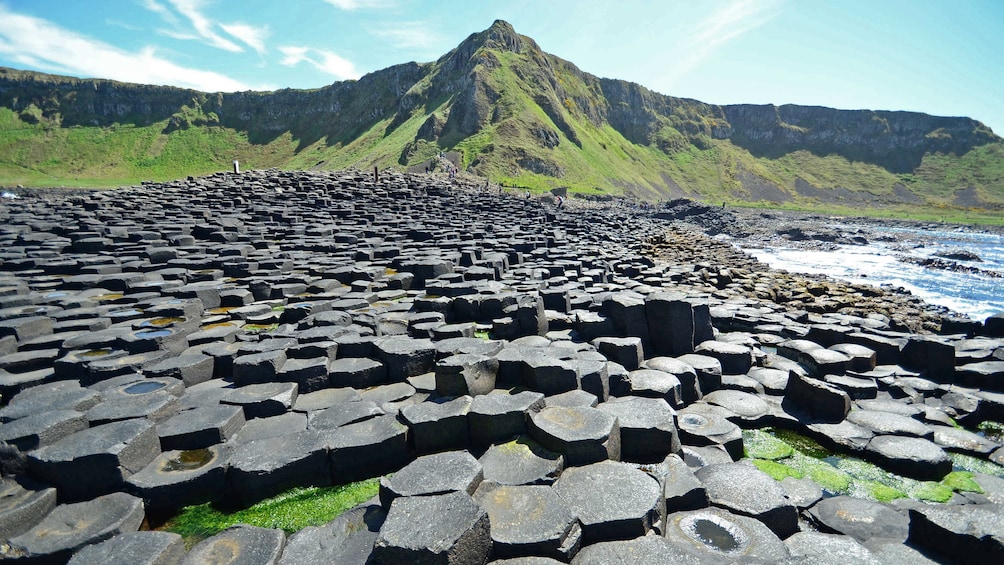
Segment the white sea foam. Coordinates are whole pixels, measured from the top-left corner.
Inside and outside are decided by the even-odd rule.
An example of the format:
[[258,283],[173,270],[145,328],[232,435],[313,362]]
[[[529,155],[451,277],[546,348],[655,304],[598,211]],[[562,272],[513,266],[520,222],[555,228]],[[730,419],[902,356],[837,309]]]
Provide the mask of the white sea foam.
[[[903,288],[927,302],[949,308],[977,320],[982,320],[995,313],[1004,312],[1004,280],[983,275],[928,269],[898,260],[893,251],[882,245],[844,246],[832,251],[806,250],[780,248],[762,249],[750,248],[745,251],[772,267],[795,273],[823,274],[836,279],[876,286],[886,285]],[[979,266],[984,269],[1000,270],[1004,265],[1004,247],[999,236],[989,236],[962,241],[946,240],[944,245],[920,247],[914,255],[925,257],[947,247],[965,249],[975,252],[985,260]]]

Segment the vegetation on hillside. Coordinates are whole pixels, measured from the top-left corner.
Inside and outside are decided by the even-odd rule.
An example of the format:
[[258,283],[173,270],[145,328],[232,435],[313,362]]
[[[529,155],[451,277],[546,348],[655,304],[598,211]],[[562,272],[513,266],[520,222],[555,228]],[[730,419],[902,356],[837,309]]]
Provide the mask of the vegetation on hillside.
[[0,88],[0,185],[113,186],[227,170],[234,158],[253,168],[337,169],[352,166],[424,169],[441,151],[457,153],[462,169],[501,182],[542,190],[563,186],[579,194],[611,194],[653,200],[684,196],[708,201],[801,208],[901,211],[940,217],[1004,209],[1004,142],[978,122],[964,118],[941,118],[906,112],[845,111],[797,106],[716,106],[662,95],[635,84],[588,75],[569,62],[542,52],[532,39],[516,34],[506,22],[497,22],[431,64],[408,63],[316,90],[224,94],[76,79],[9,70],[0,73],[10,88]]

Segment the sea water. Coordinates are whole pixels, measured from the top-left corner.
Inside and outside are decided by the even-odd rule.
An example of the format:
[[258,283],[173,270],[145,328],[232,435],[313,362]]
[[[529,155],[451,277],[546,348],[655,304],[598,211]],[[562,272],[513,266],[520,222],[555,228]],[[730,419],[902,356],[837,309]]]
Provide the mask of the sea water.
[[1004,273],[1004,237],[996,234],[896,228],[877,228],[875,232],[901,236],[897,242],[872,242],[866,245],[849,245],[826,251],[776,247],[746,247],[737,242],[744,250],[771,267],[795,273],[824,274],[836,279],[878,286],[901,287],[929,303],[939,305],[981,321],[994,314],[1004,313],[1004,278],[996,278],[983,274],[974,274],[927,268],[899,260],[898,255],[922,259],[934,257],[939,253],[960,250],[972,252],[981,258],[982,262],[957,261],[962,265],[977,267],[982,270]]

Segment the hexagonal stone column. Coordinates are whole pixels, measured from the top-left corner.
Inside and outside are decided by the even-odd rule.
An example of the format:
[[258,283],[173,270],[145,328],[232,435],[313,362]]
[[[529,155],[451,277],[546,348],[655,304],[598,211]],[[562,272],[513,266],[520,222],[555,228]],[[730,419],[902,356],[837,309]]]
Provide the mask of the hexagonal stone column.
[[0,482],[0,539],[7,539],[23,533],[35,526],[56,506],[57,498],[56,488],[26,488],[12,478],[2,478]]
[[142,500],[128,494],[116,492],[89,501],[58,506],[37,525],[26,532],[9,540],[10,545],[16,553],[26,557],[25,562],[50,563],[66,563],[75,551],[87,545],[103,541],[121,533],[137,531],[145,518]]
[[429,453],[450,449],[466,449],[470,442],[468,420],[467,416],[473,399],[469,395],[455,398],[435,398],[416,404],[405,406],[401,411],[401,418],[408,426],[416,453]]
[[393,502],[374,545],[372,556],[375,565],[396,565],[401,563],[457,565],[480,565],[485,562],[492,548],[489,514],[474,502],[469,494],[461,492],[454,492],[442,495],[398,498]]
[[507,440],[526,433],[528,413],[540,410],[544,405],[544,394],[531,391],[522,391],[514,394],[509,391],[495,390],[487,394],[478,396],[473,399],[468,416],[471,442],[475,445],[484,446]]
[[744,515],[758,519],[770,528],[778,537],[785,538],[798,531],[798,510],[788,501],[782,488],[769,476],[750,464],[742,463],[709,464],[696,471],[695,475],[704,484],[711,504]]
[[89,499],[99,495],[122,490],[125,478],[142,469],[161,453],[160,444],[153,423],[145,419],[134,419],[115,422],[91,428],[72,434],[53,444],[41,448],[29,454],[29,465],[33,475],[54,485],[59,489],[61,497],[71,500]]
[[529,435],[547,449],[564,455],[566,466],[585,465],[609,459],[620,460],[620,433],[616,417],[594,408],[552,406],[531,415],[529,425]]
[[327,444],[319,432],[312,430],[298,432],[249,441],[236,447],[231,456],[227,479],[235,495],[243,505],[248,505],[296,486],[323,486],[331,483]]
[[341,484],[382,475],[397,470],[406,463],[411,456],[407,436],[409,428],[397,420],[397,416],[389,414],[347,425],[325,432],[330,452],[330,463],[333,483]]
[[510,442],[491,446],[479,460],[483,468],[485,480],[504,485],[543,484],[552,484],[564,468],[564,460],[562,455],[548,450],[524,435]]
[[756,519],[731,513],[719,508],[708,508],[698,510],[674,513],[667,516],[666,539],[708,560],[733,562],[748,559],[767,562],[776,562],[785,560],[788,556],[788,550],[783,541],[764,524]]
[[202,541],[192,548],[181,563],[181,565],[200,565],[217,562],[222,557],[232,563],[254,563],[273,564],[278,562],[285,546],[286,536],[282,530],[263,528],[241,524],[229,528],[218,534]]
[[887,470],[920,480],[940,480],[952,470],[952,461],[941,447],[928,440],[920,438],[885,435],[872,437],[864,453]]
[[487,394],[492,391],[495,387],[499,364],[498,360],[488,356],[473,354],[459,354],[448,357],[437,362],[435,366],[436,393],[442,396],[454,396],[469,395],[474,396]]
[[160,511],[180,508],[184,506],[219,500],[223,497],[226,487],[225,477],[230,458],[231,448],[221,445],[214,445],[206,448],[183,451],[173,450],[162,453],[143,469],[126,479],[126,490],[143,499],[149,511]]
[[136,531],[123,533],[99,543],[83,547],[69,561],[68,565],[87,565],[97,563],[118,563],[136,565],[167,565],[180,562],[185,557],[185,545],[182,537],[176,533],[155,531]]
[[659,526],[660,516],[664,515],[664,501],[659,483],[654,477],[629,464],[612,461],[604,461],[585,466],[566,469],[552,487],[582,523],[583,543],[588,544],[609,540],[628,539],[643,536],[654,526]]
[[487,511],[492,525],[491,530],[495,556],[501,558],[525,556],[545,556],[567,561],[578,551],[581,541],[581,529],[574,514],[550,486],[519,486],[485,485],[475,493],[474,500]]
[[241,406],[218,405],[214,406],[197,407],[186,411],[160,424],[157,430],[163,450],[191,450],[200,449],[225,442],[236,434],[246,422]]
[[283,552],[279,565],[321,565],[328,564],[365,565],[371,555],[375,541],[386,518],[386,512],[379,505],[360,506],[347,511],[328,523],[318,527],[307,527],[290,537]]
[[718,445],[724,447],[734,461],[743,458],[743,446],[742,431],[739,427],[720,415],[709,411],[699,411],[692,406],[678,413],[677,420],[679,435],[682,444],[699,447]]
[[419,457],[414,461],[392,475],[381,478],[379,496],[383,508],[389,508],[393,500],[399,497],[442,494],[457,491],[472,495],[483,480],[483,473],[481,465],[471,454],[465,451],[453,451]]
[[675,422],[675,412],[664,399],[632,397],[611,398],[613,399],[599,405],[598,409],[617,418],[621,436],[621,457],[625,460],[650,463],[662,461],[670,454],[680,451],[680,443]]

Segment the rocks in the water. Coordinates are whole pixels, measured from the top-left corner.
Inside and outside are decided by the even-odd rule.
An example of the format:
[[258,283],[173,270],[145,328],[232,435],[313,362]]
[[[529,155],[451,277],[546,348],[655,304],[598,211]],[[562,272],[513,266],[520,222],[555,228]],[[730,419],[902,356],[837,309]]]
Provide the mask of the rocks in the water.
[[867,447],[867,453],[874,457],[883,467],[900,474],[921,480],[940,480],[952,470],[952,461],[942,449],[931,441],[921,438],[886,435],[880,435],[872,438]]

